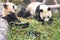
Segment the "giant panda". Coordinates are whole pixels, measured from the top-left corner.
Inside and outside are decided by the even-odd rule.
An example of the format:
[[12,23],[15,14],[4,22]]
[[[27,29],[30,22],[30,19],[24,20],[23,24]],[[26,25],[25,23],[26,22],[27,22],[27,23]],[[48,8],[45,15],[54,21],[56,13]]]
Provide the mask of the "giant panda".
[[[3,6],[3,9],[2,18],[6,20],[9,24],[12,24],[16,22],[17,20],[17,22],[21,22],[20,19],[19,21],[16,15],[16,12],[15,11],[17,7],[16,5],[10,2],[6,2]],[[29,23],[24,23],[22,24],[18,24],[20,25],[24,25],[23,29],[24,28],[26,28],[24,27],[29,25]]]
[[52,22],[52,15],[51,8],[46,5],[39,2],[33,2],[31,3],[27,6],[25,11],[23,12],[25,12],[22,17],[24,17],[25,18],[30,16],[32,18],[36,17],[38,20],[39,21],[41,21],[43,25],[44,23],[45,25],[46,20],[50,25]]

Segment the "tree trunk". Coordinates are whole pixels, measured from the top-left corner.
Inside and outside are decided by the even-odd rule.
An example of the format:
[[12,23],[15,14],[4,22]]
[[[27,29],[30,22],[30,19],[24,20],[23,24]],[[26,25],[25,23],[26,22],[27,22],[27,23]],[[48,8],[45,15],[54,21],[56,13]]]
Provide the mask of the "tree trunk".
[[12,2],[12,0],[6,0],[6,2]]
[[35,2],[37,0],[30,0],[30,2]]
[[46,3],[46,4],[51,5],[55,4],[54,0],[47,0]]
[[47,4],[49,5],[58,4],[57,0],[43,0],[42,3]]

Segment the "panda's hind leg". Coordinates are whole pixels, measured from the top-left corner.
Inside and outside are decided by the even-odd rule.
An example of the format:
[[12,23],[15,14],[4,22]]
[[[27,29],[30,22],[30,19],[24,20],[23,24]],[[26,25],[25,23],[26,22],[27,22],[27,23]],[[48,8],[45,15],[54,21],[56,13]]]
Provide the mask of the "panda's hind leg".
[[19,17],[23,17],[24,15],[25,8],[20,8],[22,9],[18,12],[17,16]]
[[45,25],[45,21],[43,19],[42,21],[42,25]]

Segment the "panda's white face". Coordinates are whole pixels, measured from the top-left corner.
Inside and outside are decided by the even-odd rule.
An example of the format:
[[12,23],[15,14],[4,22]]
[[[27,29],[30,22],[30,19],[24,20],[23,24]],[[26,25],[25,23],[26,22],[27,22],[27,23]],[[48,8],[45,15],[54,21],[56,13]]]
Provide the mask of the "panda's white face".
[[48,6],[44,5],[41,5],[40,8],[40,15],[41,19],[43,19],[45,21],[50,21],[48,20],[52,17],[52,13],[51,10]]
[[7,10],[9,12],[15,12],[15,9],[18,7],[16,5],[10,2],[8,2],[4,5],[6,6],[5,10]]

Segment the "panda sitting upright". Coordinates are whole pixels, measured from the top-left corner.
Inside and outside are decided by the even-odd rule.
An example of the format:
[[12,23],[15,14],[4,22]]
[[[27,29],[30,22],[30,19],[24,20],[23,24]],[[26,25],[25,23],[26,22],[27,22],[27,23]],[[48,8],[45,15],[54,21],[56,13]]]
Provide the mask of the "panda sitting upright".
[[[11,22],[11,24],[18,21],[19,22],[21,23],[20,19],[19,21],[18,18],[16,16],[15,11],[17,7],[16,5],[10,2],[6,2],[3,6],[3,10],[2,17],[4,19],[10,24]],[[24,24],[20,24],[18,25],[23,25],[24,27],[29,25],[29,23],[22,23]]]
[[[46,20],[50,25],[52,22],[52,15],[51,8],[46,5],[41,4],[43,3],[37,2],[33,2],[31,3],[27,6],[25,11],[23,12],[25,12],[22,17],[25,18],[30,16],[32,18],[36,17],[41,23],[42,21],[42,25],[43,23],[44,25]],[[20,12],[20,14],[21,14],[21,13]]]
[[18,20],[15,14],[15,10],[17,6],[10,2],[8,2],[3,5],[3,10],[2,17],[8,21],[9,22],[17,20],[18,22]]

